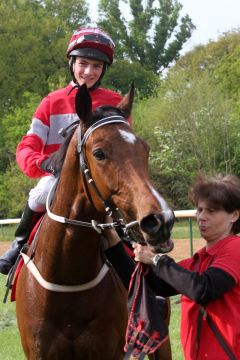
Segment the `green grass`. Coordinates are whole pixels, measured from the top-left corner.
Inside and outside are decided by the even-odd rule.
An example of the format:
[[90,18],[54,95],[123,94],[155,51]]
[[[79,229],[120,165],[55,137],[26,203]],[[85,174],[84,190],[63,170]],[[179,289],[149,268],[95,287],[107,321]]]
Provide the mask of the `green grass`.
[[12,241],[14,239],[14,235],[17,227],[17,225],[0,225],[0,241]]
[[197,220],[193,219],[189,221],[187,220],[176,220],[173,229],[172,234],[173,238],[178,239],[185,239],[190,237],[190,224],[192,227],[192,234],[193,238],[201,238],[196,221]]
[[3,304],[3,300],[5,293],[6,289],[5,285],[6,277],[0,274],[0,345],[1,343],[0,350],[0,359],[9,360],[25,360],[21,346],[17,326],[15,312],[15,302],[11,303],[9,299],[6,304]]
[[171,313],[169,330],[170,336],[171,345],[172,353],[172,359],[175,360],[184,360],[184,356],[183,356],[181,344],[180,339],[180,296],[175,296],[171,298]]

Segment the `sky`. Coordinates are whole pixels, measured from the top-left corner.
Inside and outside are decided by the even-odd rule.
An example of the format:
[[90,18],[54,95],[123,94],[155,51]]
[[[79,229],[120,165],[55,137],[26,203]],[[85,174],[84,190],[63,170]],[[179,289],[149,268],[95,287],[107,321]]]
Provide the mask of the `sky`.
[[216,40],[225,32],[235,29],[240,29],[240,0],[179,0],[183,7],[183,13],[188,14],[196,27],[196,29],[193,33],[192,36],[185,45],[182,51],[184,53],[190,50],[195,46],[201,44],[205,44],[211,40]]
[[[205,44],[211,40],[217,40],[218,37],[225,32],[238,28],[240,29],[240,0],[178,0],[183,6],[182,14],[188,14],[196,27],[196,29],[193,33],[191,38],[187,42],[181,52],[183,54],[200,44]],[[94,10],[97,6],[98,0],[89,0],[91,13],[91,18],[94,18]]]

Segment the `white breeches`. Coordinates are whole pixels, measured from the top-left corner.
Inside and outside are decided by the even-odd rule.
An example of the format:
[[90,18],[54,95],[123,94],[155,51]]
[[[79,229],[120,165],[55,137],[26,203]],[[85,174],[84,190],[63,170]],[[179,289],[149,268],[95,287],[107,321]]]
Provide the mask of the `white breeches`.
[[45,212],[46,210],[46,202],[47,196],[55,180],[55,178],[52,174],[48,176],[42,177],[35,187],[34,188],[30,190],[28,202],[30,209],[36,212]]

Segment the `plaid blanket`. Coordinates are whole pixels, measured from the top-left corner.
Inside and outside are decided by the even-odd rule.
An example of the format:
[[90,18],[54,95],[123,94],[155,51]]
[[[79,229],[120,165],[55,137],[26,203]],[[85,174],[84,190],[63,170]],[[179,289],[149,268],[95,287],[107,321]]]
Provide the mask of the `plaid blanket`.
[[138,262],[136,268],[132,276],[129,289],[128,305],[129,317],[127,329],[126,333],[125,354],[124,360],[128,360],[131,356],[135,359],[144,359],[145,355],[154,353],[168,338],[168,328],[164,320],[163,311],[162,307],[166,306],[165,301],[158,301],[155,294],[147,282],[146,275],[149,271],[149,267]]

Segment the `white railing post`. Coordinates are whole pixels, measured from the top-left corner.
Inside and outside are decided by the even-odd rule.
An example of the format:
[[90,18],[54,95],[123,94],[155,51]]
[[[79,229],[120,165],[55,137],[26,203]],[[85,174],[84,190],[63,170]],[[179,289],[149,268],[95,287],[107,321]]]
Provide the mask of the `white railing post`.
[[176,218],[186,219],[187,217],[189,224],[189,242],[190,252],[190,256],[193,256],[193,235],[192,224],[192,220],[196,218],[196,210],[177,210],[173,212]]

